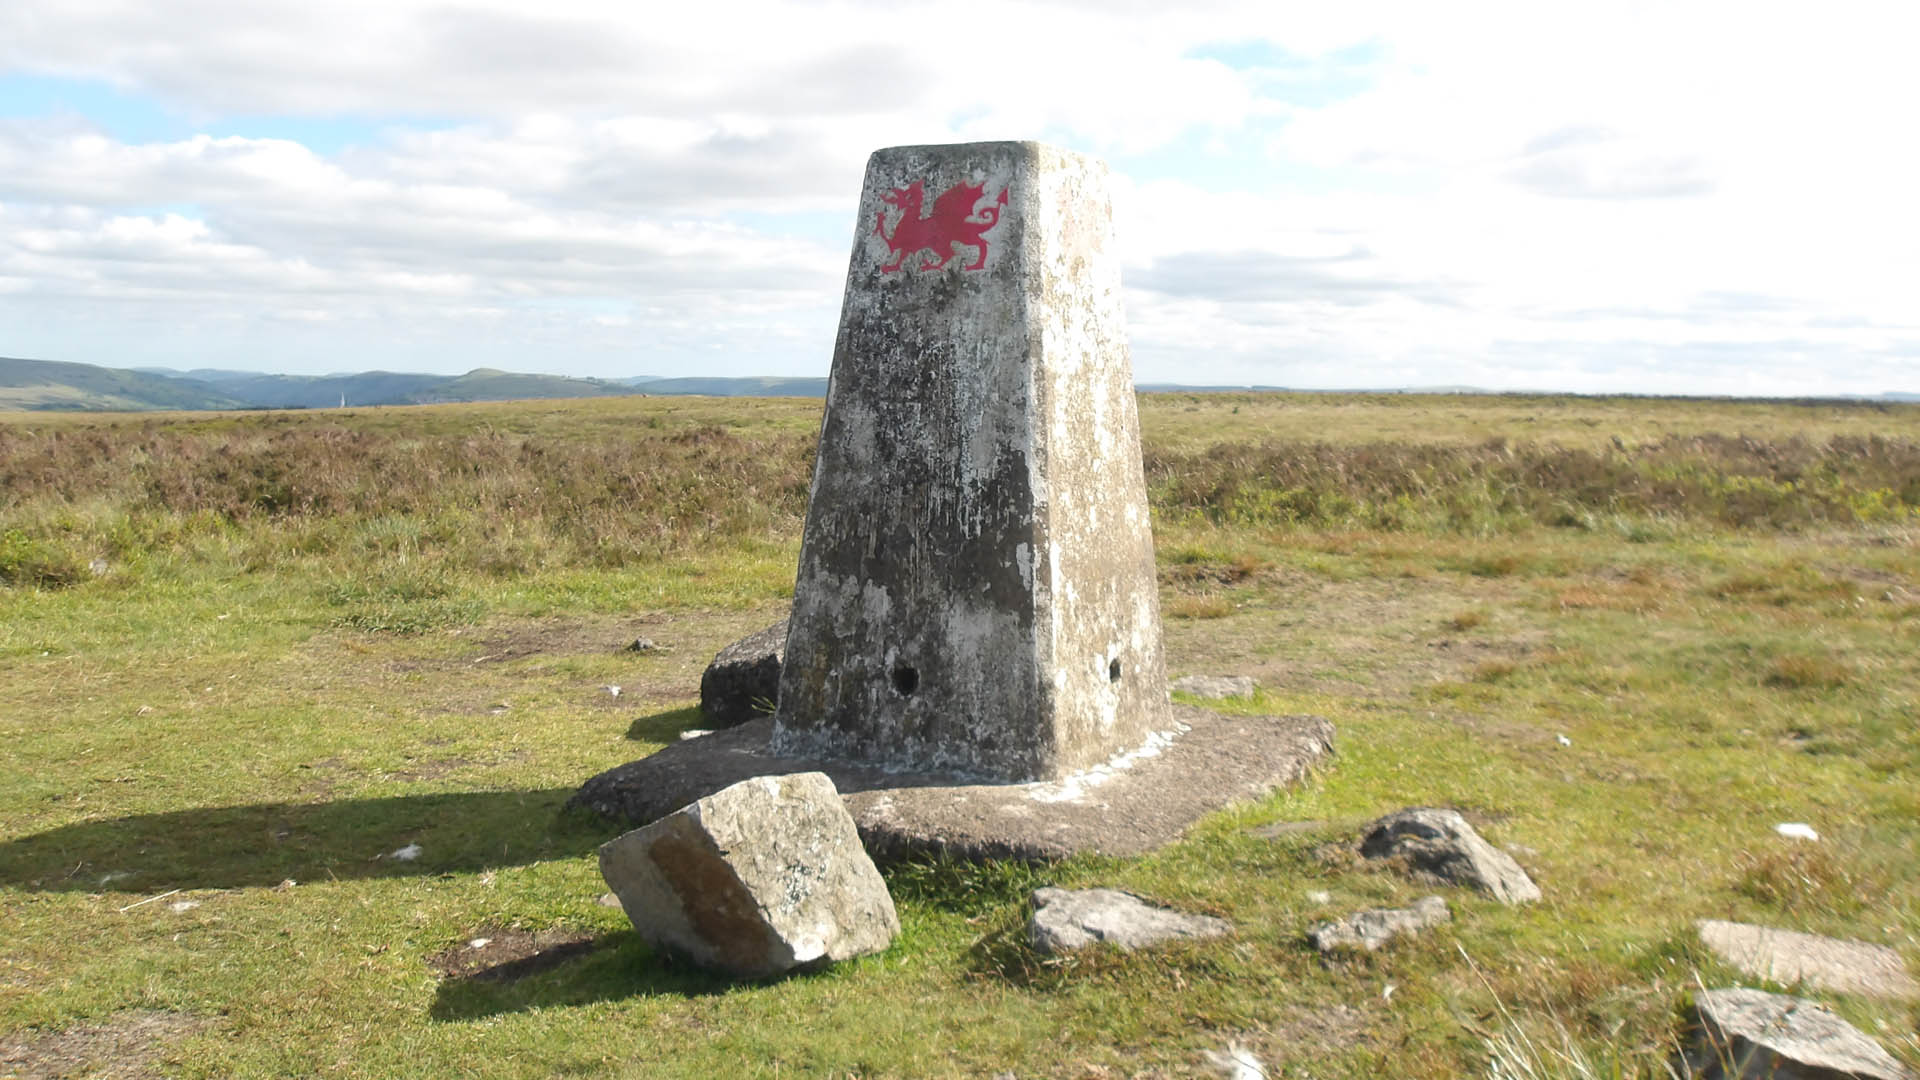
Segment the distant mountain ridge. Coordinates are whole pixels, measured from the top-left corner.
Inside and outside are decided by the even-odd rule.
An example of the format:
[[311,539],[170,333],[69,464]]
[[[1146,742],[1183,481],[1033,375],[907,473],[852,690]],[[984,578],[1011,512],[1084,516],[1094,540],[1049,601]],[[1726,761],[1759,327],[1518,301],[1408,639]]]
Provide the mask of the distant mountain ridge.
[[[0,357],[0,409],[98,411],[195,410],[358,407],[630,395],[673,395],[825,397],[829,380],[824,377],[674,377],[640,376],[610,379],[515,373],[482,367],[457,376],[377,371],[306,376],[207,368],[185,371],[163,368],[115,369],[86,364]],[[1197,385],[1142,382],[1135,388],[1141,392],[1216,393],[1287,391],[1287,387],[1264,385]],[[1353,389],[1354,393],[1495,393],[1481,388],[1462,386],[1386,389]],[[1920,392],[1888,392],[1873,396],[1854,396],[1851,400],[1903,403],[1920,402]]]
[[0,409],[109,411],[234,409],[245,407],[245,403],[202,381],[172,378],[152,373],[108,368],[85,364],[0,357]]

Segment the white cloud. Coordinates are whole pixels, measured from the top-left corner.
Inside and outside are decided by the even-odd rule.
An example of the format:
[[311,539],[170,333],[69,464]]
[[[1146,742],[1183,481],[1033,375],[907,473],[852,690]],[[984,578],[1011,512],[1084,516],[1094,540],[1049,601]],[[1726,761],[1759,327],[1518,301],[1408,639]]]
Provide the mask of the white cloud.
[[[1910,297],[1920,274],[1920,147],[1904,135],[1920,78],[1904,53],[1916,27],[1893,5],[1627,4],[1581,9],[1533,4],[1206,5],[773,3],[674,6],[346,0],[330,5],[254,0],[19,0],[0,7],[0,70],[102,80],[195,118],[207,134],[142,143],[111,137],[112,117],[0,119],[0,325],[16,328],[0,351],[80,359],[196,344],[337,367],[328,333],[415,367],[456,368],[493,348],[538,348],[519,365],[611,375],[672,362],[741,374],[824,370],[844,263],[845,231],[865,155],[876,146],[970,138],[1046,137],[1112,157],[1138,364],[1143,377],[1313,385],[1476,384],[1587,389],[1920,388],[1920,323]],[[291,138],[236,138],[223,117],[358,116],[385,133],[329,155]],[[1238,71],[1218,58],[1264,40],[1278,60]]]

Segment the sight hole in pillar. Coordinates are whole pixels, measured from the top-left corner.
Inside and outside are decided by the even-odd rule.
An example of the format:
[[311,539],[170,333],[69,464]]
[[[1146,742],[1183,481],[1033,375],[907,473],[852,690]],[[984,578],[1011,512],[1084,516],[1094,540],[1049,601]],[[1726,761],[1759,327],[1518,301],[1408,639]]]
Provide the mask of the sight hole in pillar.
[[917,669],[907,665],[898,665],[891,671],[891,680],[894,690],[903,697],[913,695],[917,689],[919,681]]

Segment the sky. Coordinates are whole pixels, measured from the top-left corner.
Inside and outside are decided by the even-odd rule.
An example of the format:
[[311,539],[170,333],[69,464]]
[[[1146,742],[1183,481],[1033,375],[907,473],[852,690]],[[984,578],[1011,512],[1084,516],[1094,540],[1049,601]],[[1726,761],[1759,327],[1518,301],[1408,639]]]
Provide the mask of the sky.
[[1901,3],[1318,3],[1109,0],[1050,3],[602,3],[589,0],[9,0],[0,6],[0,355],[128,367],[225,368],[307,374],[375,369],[455,373],[482,366],[593,377],[827,374],[866,157],[885,145],[1032,138],[1098,156],[1109,163],[1135,373],[1140,382],[1339,388],[1429,387],[1736,395],[1866,394],[1920,390],[1920,62],[1920,9]]

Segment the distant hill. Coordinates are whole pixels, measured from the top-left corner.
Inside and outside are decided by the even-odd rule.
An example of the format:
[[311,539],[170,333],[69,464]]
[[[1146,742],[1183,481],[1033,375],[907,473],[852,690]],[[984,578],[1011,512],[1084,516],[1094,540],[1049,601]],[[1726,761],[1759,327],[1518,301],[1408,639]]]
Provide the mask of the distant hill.
[[745,377],[737,378],[709,378],[682,378],[650,379],[635,385],[633,389],[645,394],[661,394],[733,396],[826,397],[828,378]]
[[[84,364],[0,358],[0,410],[182,410],[355,407],[629,395],[779,396],[825,398],[829,382],[825,377],[662,377],[585,378],[479,369],[457,376],[377,371],[319,376],[279,375],[211,368],[183,371],[161,368],[113,369]],[[1139,392],[1212,393],[1285,391],[1285,387],[1142,383]],[[1486,394],[1494,392],[1464,385],[1339,391],[1343,392],[1427,394],[1432,393]],[[1841,400],[1895,403],[1920,402],[1920,393],[1890,392]]]
[[114,411],[229,409],[243,407],[244,402],[203,381],[135,371],[105,368],[86,364],[0,357],[0,409]]

